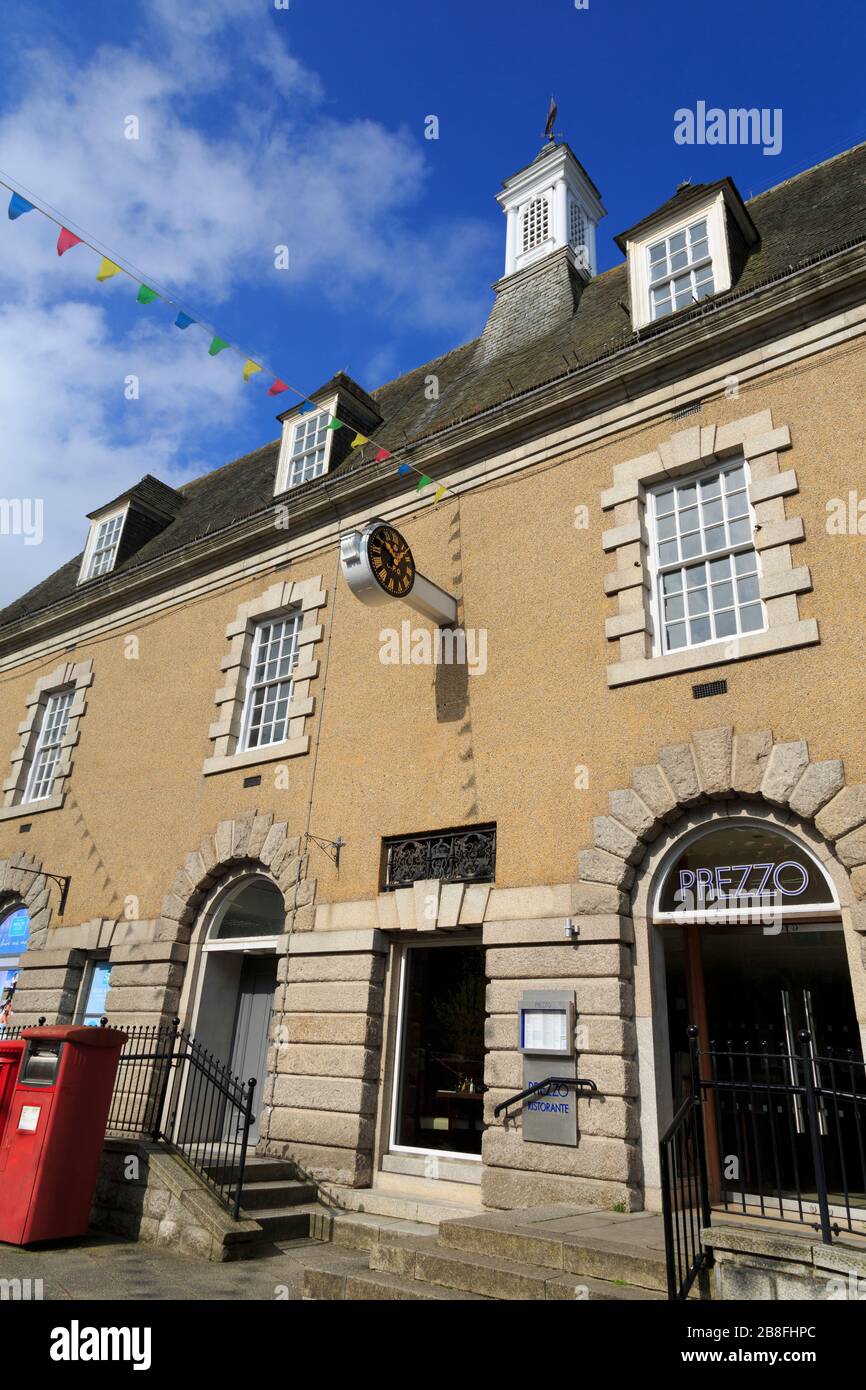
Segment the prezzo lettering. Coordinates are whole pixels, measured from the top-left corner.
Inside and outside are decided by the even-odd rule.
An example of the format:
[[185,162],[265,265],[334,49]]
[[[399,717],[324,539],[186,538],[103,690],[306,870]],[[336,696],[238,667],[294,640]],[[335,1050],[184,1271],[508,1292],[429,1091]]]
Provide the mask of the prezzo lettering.
[[[679,870],[679,889],[676,900],[682,903],[693,888],[698,899],[758,898],[773,891],[788,897],[799,897],[809,885],[809,875],[804,866],[794,861],[784,861],[778,864],[769,863],[708,867]],[[797,886],[785,886],[782,873],[787,870],[793,871],[799,878]]]

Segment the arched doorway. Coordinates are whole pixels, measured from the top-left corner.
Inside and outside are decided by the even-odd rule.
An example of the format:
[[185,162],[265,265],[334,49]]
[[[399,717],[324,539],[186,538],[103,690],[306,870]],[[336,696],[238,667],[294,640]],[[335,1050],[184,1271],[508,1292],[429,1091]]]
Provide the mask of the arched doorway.
[[[263,1096],[273,999],[277,981],[277,945],[285,929],[285,908],[282,894],[270,879],[252,873],[237,880],[219,894],[205,914],[197,992],[193,1013],[192,1032],[197,1040],[242,1080],[256,1079],[256,1096]],[[250,1138],[254,1141],[258,1138],[259,1101]]]
[[28,950],[30,931],[30,916],[27,908],[17,902],[0,909],[0,1029],[12,1023],[13,1001],[19,974],[19,957]]

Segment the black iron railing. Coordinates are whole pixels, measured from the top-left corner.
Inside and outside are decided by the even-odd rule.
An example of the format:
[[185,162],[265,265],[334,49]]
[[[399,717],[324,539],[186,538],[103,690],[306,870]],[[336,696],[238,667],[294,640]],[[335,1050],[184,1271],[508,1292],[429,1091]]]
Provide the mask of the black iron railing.
[[108,1136],[139,1135],[168,1145],[207,1185],[236,1220],[240,1214],[250,1131],[254,1115],[255,1079],[243,1082],[175,1022],[169,1026],[136,1026],[122,1029],[128,1036],[120,1056],[107,1129]]
[[684,1298],[700,1270],[710,1262],[700,1240],[700,1228],[710,1226],[712,1209],[811,1226],[827,1245],[844,1232],[866,1232],[866,1063],[852,1052],[815,1054],[811,1033],[803,1029],[797,1036],[799,1051],[776,1051],[767,1043],[720,1046],[716,1041],[705,1051],[699,1051],[695,1025],[688,1029],[691,1064],[691,1091],[660,1142],[661,1180],[670,1298]]
[[665,1237],[668,1297],[673,1301],[687,1298],[696,1279],[711,1262],[711,1256],[701,1241],[701,1230],[711,1224],[708,1192],[697,1044],[697,1029],[689,1028],[692,1089],[661,1138],[659,1147],[663,1220]]
[[392,891],[421,880],[436,878],[443,882],[493,882],[495,877],[496,847],[496,829],[495,824],[416,835],[390,838],[385,841],[386,856],[384,890]]
[[776,1052],[767,1044],[719,1047],[715,1042],[708,1051],[701,1089],[712,1105],[716,1136],[716,1163],[711,1165],[711,1195],[724,1209],[812,1225],[827,1244],[843,1229],[852,1232],[866,1224],[866,1064],[852,1053],[816,1055],[808,1030],[798,1033],[799,1052]]

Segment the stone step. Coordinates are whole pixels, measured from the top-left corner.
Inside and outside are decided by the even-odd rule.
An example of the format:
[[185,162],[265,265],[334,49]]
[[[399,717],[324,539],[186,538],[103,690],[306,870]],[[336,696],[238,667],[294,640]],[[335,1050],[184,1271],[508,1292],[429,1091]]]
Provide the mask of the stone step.
[[[462,1202],[450,1202],[444,1199],[433,1199],[405,1193],[384,1191],[377,1188],[355,1188],[326,1184],[320,1190],[319,1199],[335,1212],[353,1212],[419,1222],[435,1228],[443,1221],[475,1214]],[[484,1210],[479,1204],[477,1214],[482,1215]]]
[[458,1292],[364,1267],[351,1270],[342,1265],[307,1267],[304,1274],[303,1299],[311,1301],[485,1301],[472,1293]]
[[543,1222],[531,1227],[521,1226],[519,1216],[499,1214],[444,1222],[439,1227],[439,1241],[443,1248],[475,1255],[506,1259],[524,1266],[537,1266],[575,1275],[658,1291],[667,1289],[664,1250],[644,1245],[632,1239],[632,1230],[610,1224],[574,1236],[546,1229]]
[[257,1209],[249,1214],[262,1228],[262,1239],[273,1242],[309,1236],[312,1216],[310,1208],[303,1206],[297,1207],[282,1207]]
[[282,1180],[258,1181],[244,1182],[242,1197],[242,1207],[245,1212],[257,1216],[258,1210],[263,1208],[274,1209],[316,1204],[317,1190],[314,1184],[292,1180],[288,1181]]
[[[284,1160],[272,1159],[252,1155],[247,1158],[244,1171],[244,1186],[251,1182],[287,1181],[295,1181],[298,1177],[295,1165]],[[237,1176],[238,1170],[237,1163],[222,1161],[204,1165],[205,1171],[215,1180],[221,1182],[234,1180]]]
[[317,1206],[312,1210],[309,1234],[313,1238],[346,1249],[368,1251],[381,1239],[389,1235],[422,1238],[434,1241],[436,1233],[435,1227],[422,1223],[363,1213],[349,1212],[341,1213]]
[[394,1234],[382,1238],[370,1252],[370,1269],[374,1271],[489,1299],[506,1301],[575,1300],[635,1301],[661,1299],[661,1292],[516,1261],[444,1247],[437,1241],[410,1239]]

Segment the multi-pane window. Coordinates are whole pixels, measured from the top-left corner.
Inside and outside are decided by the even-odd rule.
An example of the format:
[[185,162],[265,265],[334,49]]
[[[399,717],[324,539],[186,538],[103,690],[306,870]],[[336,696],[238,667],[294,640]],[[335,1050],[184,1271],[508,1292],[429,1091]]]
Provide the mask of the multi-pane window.
[[321,475],[325,470],[327,447],[329,436],[327,429],[329,418],[328,412],[320,412],[299,419],[294,428],[289,465],[288,487],[293,487]]
[[53,693],[48,697],[39,729],[24,800],[35,801],[51,795],[61,745],[68,726],[70,709],[75,692],[71,689]]
[[655,489],[650,495],[652,565],[658,630],[663,653],[762,630],[766,626],[763,607],[759,597],[758,565],[753,538],[753,524],[747,490],[748,478],[745,463],[735,463],[710,475]]
[[548,201],[545,196],[539,196],[532,199],[525,208],[523,213],[522,244],[523,253],[541,244],[549,238],[549,210]]
[[86,987],[79,1022],[86,1026],[99,1026],[102,1018],[105,1014],[106,997],[110,986],[111,964],[105,960],[96,960],[91,963],[87,976]]
[[691,305],[714,291],[713,268],[709,245],[707,220],[703,219],[650,245],[648,249],[651,317],[655,320]]
[[271,620],[257,625],[254,635],[250,671],[243,716],[239,751],[279,743],[287,739],[290,707],[293,683],[291,674],[297,663],[298,642],[301,614],[295,614],[285,618]]
[[94,539],[87,575],[88,580],[110,571],[114,566],[124,518],[123,512],[98,522]]

